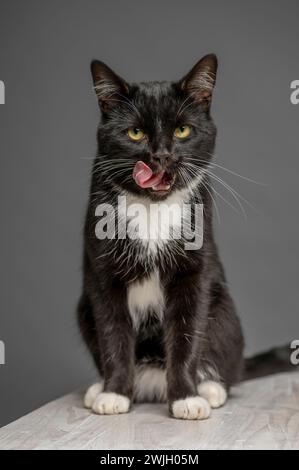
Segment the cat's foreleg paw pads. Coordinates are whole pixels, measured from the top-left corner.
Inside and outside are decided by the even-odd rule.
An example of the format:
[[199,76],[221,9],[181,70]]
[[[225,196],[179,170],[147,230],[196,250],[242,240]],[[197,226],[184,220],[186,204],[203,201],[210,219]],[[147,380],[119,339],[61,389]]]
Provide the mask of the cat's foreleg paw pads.
[[98,394],[92,406],[92,409],[94,413],[102,415],[109,415],[127,413],[130,407],[130,401],[128,397],[119,394],[107,392],[102,393]]
[[196,396],[194,397],[188,397],[184,399],[177,400],[173,402],[171,408],[172,414],[174,418],[192,420],[200,420],[207,419],[210,415],[211,409],[209,403],[202,397]]
[[103,390],[104,386],[104,383],[102,382],[98,383],[96,383],[89,387],[84,397],[84,406],[89,409],[91,409],[96,398]]
[[227,398],[227,393],[224,387],[220,383],[213,381],[205,381],[198,385],[197,391],[199,395],[207,400],[212,408],[218,408],[222,406],[226,402]]

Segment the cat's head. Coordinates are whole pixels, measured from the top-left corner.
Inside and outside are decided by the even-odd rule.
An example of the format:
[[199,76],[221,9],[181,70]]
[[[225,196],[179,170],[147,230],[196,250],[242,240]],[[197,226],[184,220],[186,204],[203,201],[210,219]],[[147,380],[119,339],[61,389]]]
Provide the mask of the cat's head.
[[201,59],[186,76],[176,82],[152,82],[136,84],[130,84],[116,74],[105,63],[93,61],[91,67],[95,88],[102,114],[102,118],[98,131],[99,151],[96,164],[96,171],[104,181],[109,182],[116,187],[136,193],[145,194],[154,199],[166,198],[173,190],[198,184],[214,150],[216,130],[210,114],[211,100],[216,78],[217,66],[217,57],[212,54]]

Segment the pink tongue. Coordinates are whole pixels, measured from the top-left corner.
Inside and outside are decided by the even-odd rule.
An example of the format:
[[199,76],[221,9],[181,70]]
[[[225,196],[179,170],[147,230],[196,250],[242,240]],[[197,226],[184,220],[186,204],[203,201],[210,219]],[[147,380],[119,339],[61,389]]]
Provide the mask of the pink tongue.
[[138,161],[135,166],[133,172],[133,177],[137,185],[138,185],[142,188],[158,187],[162,180],[164,175],[164,171],[162,171],[156,174],[153,174],[153,172],[150,167],[149,167],[142,161]]

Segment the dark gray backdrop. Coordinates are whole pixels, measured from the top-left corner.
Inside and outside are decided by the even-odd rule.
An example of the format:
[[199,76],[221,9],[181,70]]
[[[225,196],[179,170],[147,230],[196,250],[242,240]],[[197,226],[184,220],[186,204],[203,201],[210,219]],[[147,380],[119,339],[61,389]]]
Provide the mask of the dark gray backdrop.
[[[6,366],[0,366],[0,426],[48,401],[90,381],[95,372],[77,333],[74,312],[80,289],[81,235],[88,190],[91,161],[96,149],[95,138],[98,111],[89,73],[89,61],[95,57],[106,61],[129,80],[177,79],[204,54],[214,51],[219,56],[220,66],[213,111],[219,129],[217,151],[218,163],[266,185],[260,186],[222,172],[218,173],[254,206],[255,211],[245,204],[247,221],[224,202],[219,201],[221,223],[216,224],[219,242],[229,281],[244,326],[248,354],[298,337],[298,190],[299,151],[298,136],[299,106],[290,104],[290,82],[299,78],[298,55],[299,34],[298,29],[299,4],[296,0],[232,1],[164,1],[60,0],[42,1],[0,0],[0,79],[6,83],[6,104],[0,106],[1,204],[1,302],[0,339],[6,344]],[[236,203],[223,187],[221,194],[238,208]]]

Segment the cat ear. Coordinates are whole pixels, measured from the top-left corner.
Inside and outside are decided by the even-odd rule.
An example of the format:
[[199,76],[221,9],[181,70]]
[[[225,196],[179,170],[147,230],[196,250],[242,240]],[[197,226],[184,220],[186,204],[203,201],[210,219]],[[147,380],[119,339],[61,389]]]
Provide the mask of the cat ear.
[[216,55],[210,54],[203,57],[180,82],[181,88],[190,95],[207,110],[209,109],[212,97],[213,90],[215,85],[218,63]]
[[99,101],[99,105],[103,112],[108,112],[120,99],[127,94],[129,90],[128,86],[125,81],[114,72],[104,63],[95,59],[91,64],[91,71],[93,79],[94,84],[94,88]]

